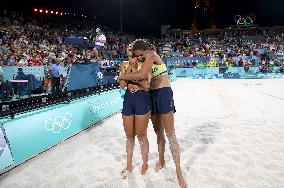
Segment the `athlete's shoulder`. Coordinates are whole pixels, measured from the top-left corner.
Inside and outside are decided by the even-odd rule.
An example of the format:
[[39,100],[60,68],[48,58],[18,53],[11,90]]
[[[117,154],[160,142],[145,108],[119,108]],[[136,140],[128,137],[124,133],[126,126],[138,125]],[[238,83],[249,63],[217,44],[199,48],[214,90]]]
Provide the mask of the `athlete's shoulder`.
[[155,52],[157,51],[152,51],[151,54],[151,60],[152,58],[156,65],[157,64],[163,64],[164,63],[160,56]]
[[147,58],[154,59],[159,56],[157,55],[159,54],[155,54],[157,53],[155,52],[151,50],[147,52],[146,57]]

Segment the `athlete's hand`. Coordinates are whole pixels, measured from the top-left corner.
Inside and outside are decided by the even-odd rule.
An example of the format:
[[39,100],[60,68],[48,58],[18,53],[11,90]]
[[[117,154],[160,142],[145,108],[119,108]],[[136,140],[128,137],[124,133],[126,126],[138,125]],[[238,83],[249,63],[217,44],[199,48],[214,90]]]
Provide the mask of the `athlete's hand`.
[[138,91],[139,89],[140,88],[136,85],[128,84],[128,85],[127,89],[132,93],[134,93]]
[[136,64],[137,62],[137,58],[135,57],[133,58],[129,58],[129,65],[132,66]]

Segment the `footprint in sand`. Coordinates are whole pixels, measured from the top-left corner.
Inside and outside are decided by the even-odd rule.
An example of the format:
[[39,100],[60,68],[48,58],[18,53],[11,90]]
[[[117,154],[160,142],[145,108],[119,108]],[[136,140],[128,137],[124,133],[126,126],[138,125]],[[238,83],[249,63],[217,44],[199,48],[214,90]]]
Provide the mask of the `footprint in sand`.
[[201,139],[200,137],[200,142],[203,144],[214,144],[214,142],[213,138],[203,137]]
[[206,149],[206,147],[204,146],[202,147],[198,147],[193,150],[193,153],[198,154],[200,154],[205,153]]
[[121,162],[122,160],[121,156],[115,156],[115,160],[118,162]]

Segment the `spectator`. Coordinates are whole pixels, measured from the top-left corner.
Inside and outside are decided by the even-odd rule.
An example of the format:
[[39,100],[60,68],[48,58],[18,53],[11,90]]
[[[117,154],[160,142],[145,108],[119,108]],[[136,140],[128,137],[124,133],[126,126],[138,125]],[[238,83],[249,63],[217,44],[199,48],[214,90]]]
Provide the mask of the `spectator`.
[[17,65],[17,60],[16,62],[15,56],[12,55],[7,59],[7,63],[6,64],[10,66],[14,66]]
[[52,60],[49,60],[45,66],[44,67],[44,73],[45,77],[44,80],[44,85],[45,93],[48,94],[49,92],[49,88],[52,87],[52,72],[51,70]]
[[100,28],[97,28],[96,30],[95,45],[95,51],[97,59],[98,57],[103,55],[102,52],[102,51],[104,47],[106,42],[106,38],[104,34],[101,32]]
[[60,91],[60,73],[61,67],[60,63],[61,64],[60,60],[57,59],[55,63],[56,64],[54,64],[50,67],[52,82],[51,80],[52,84],[52,94],[54,95],[59,93]]

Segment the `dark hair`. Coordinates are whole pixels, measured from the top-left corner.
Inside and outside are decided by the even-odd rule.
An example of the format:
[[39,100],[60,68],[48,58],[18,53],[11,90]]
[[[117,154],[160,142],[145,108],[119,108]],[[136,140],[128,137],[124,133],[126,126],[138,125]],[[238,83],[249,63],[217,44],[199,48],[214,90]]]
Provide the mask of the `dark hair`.
[[144,51],[152,49],[151,48],[151,44],[147,41],[142,39],[138,39],[134,41],[132,46],[132,50],[133,52],[137,50],[142,50]]

